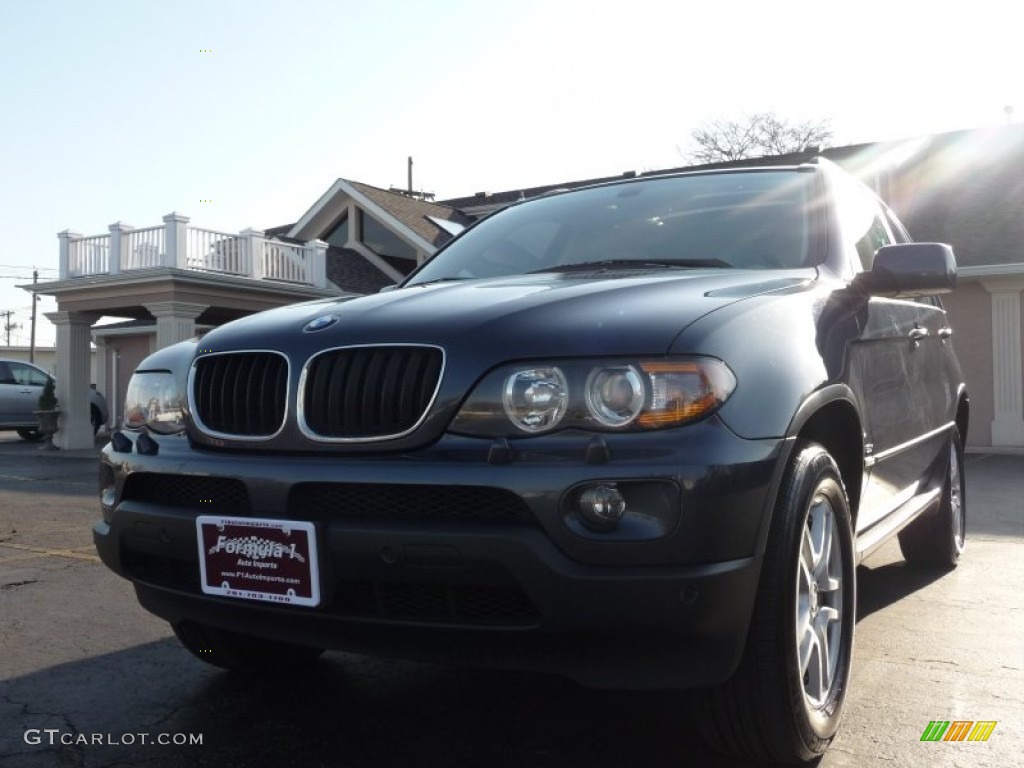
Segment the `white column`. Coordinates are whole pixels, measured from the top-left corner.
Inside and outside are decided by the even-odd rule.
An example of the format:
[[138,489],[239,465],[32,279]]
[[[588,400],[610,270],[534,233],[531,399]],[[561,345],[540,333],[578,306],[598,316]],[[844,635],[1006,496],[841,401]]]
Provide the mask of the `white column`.
[[123,235],[132,231],[132,227],[122,222],[116,222],[108,227],[110,235],[110,248],[108,260],[108,274],[120,274],[123,257]]
[[187,268],[187,225],[190,218],[173,212],[163,217],[165,225],[165,251],[162,266],[183,269]]
[[75,266],[76,270],[81,266],[73,263],[72,252],[75,243],[81,240],[83,236],[79,233],[68,230],[58,233],[58,237],[60,242],[59,259],[59,279],[64,280],[71,276],[71,268]]
[[303,247],[306,262],[309,267],[309,271],[307,277],[313,285],[318,288],[326,288],[326,254],[329,243],[319,240],[314,240],[305,243]]
[[175,343],[192,338],[196,335],[195,326],[195,319],[207,309],[207,305],[196,304],[177,301],[148,303],[145,307],[156,320],[157,329],[156,338],[156,350],[162,349]]
[[45,315],[56,327],[56,394],[60,411],[59,430],[54,439],[54,444],[61,449],[74,449],[91,448],[94,444],[90,415],[89,393],[90,389],[90,348],[91,326],[100,316],[88,313],[57,311]]
[[246,274],[256,279],[261,279],[265,276],[264,253],[263,243],[265,242],[265,235],[264,231],[251,228],[246,228],[240,233],[245,243],[245,251],[248,262]]
[[1022,366],[1021,290],[1015,287],[1007,290],[991,289],[993,348],[993,376],[994,416],[991,426],[993,446],[1024,446],[1024,370]]

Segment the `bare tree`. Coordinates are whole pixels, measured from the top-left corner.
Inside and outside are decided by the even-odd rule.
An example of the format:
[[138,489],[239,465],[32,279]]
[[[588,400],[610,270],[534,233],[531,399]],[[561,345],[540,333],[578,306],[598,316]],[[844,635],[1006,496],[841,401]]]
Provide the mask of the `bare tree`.
[[832,130],[827,120],[795,123],[779,118],[772,112],[753,114],[742,121],[725,121],[717,120],[706,122],[693,131],[691,135],[695,148],[684,155],[690,163],[711,163],[763,156],[779,155],[803,151],[813,147],[825,146],[832,136]]

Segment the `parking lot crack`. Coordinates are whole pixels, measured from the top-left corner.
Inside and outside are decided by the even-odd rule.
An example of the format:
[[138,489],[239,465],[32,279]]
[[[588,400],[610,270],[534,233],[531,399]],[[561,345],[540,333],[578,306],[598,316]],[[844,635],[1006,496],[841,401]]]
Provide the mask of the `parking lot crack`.
[[[56,721],[62,726],[61,730],[75,734],[79,732],[74,722],[69,714],[65,712],[55,712],[30,709],[30,703],[18,700],[7,693],[0,695],[0,700],[12,707],[20,708],[19,717],[42,717]],[[81,748],[76,746],[73,751],[81,753]],[[83,764],[84,756],[78,762]]]
[[37,583],[38,579],[30,579],[26,580],[0,584],[0,590],[4,590],[13,589],[18,587],[32,584]]

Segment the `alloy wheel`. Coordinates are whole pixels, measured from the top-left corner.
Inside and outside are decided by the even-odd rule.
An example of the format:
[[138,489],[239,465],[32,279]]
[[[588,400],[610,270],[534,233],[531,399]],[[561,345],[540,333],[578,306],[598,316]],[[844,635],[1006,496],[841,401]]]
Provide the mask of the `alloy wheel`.
[[843,567],[841,546],[833,509],[827,497],[819,493],[814,498],[808,510],[801,543],[797,577],[796,621],[795,625],[799,671],[802,678],[805,702],[810,709],[819,709],[825,706],[833,687],[840,655],[843,626]]

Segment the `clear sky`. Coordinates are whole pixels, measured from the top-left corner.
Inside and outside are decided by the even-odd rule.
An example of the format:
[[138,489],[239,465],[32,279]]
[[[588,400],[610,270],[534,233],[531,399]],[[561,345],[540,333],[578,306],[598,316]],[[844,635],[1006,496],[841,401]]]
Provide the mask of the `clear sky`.
[[[700,4],[678,0],[515,0],[409,0],[174,0],[0,0],[0,243],[0,311],[15,310],[12,343],[28,344],[30,296],[14,287],[37,266],[43,278],[56,276],[59,230],[100,235],[115,221],[154,227],[171,210],[187,214],[195,225],[229,231],[294,222],[340,176],[380,186],[405,185],[407,155],[415,157],[415,186],[443,198],[681,165],[691,131],[702,122],[771,110],[787,120],[831,120],[834,146],[1004,123],[1006,106],[1015,106],[1014,121],[1024,120],[1024,4],[1023,0],[805,2],[801,0],[717,0]],[[53,327],[42,319],[37,343],[52,343]]]

